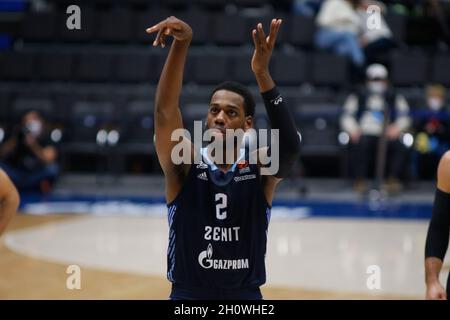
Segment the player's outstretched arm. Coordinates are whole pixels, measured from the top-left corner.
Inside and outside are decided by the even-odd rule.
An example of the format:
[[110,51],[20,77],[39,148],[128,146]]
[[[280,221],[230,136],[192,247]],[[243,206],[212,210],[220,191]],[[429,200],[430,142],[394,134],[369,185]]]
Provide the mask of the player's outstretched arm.
[[0,235],[1,235],[16,212],[19,205],[20,200],[19,195],[15,187],[9,178],[4,171],[0,170]]
[[154,114],[155,122],[155,141],[156,149],[159,161],[166,178],[167,194],[167,200],[173,199],[178,192],[178,187],[182,187],[178,178],[185,175],[189,167],[186,165],[175,165],[171,158],[171,153],[173,148],[179,141],[171,141],[171,135],[174,130],[183,128],[182,116],[179,107],[179,98],[182,87],[184,68],[188,50],[193,34],[191,27],[186,23],[176,17],[172,16],[145,30],[149,33],[158,32],[152,45],[165,47],[167,35],[174,38],[161,74],[156,93]]
[[439,276],[448,246],[449,242],[450,214],[450,152],[447,152],[441,159],[438,169],[438,180],[432,216],[429,227],[426,241],[425,254],[425,262],[426,284],[427,288],[426,295],[426,299],[440,300],[447,299],[446,293],[439,280]]
[[281,179],[288,176],[294,162],[297,161],[300,151],[300,141],[292,114],[287,107],[283,98],[280,94],[269,72],[269,64],[275,44],[278,32],[282,22],[281,19],[273,19],[270,26],[270,31],[268,36],[265,35],[262,24],[258,23],[256,29],[252,30],[252,36],[255,48],[251,63],[252,71],[253,71],[261,93],[272,129],[279,129],[279,155],[270,154],[273,156],[278,156],[279,167],[277,173],[271,176],[265,177],[264,185],[266,198],[270,204],[273,194],[277,182]]

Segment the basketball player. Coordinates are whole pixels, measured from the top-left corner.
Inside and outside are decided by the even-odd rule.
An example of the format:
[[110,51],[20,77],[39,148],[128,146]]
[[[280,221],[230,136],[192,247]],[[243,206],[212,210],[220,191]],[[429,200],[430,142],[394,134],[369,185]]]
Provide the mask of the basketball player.
[[[175,165],[171,158],[172,149],[179,141],[171,141],[172,131],[183,127],[179,103],[186,57],[192,37],[192,30],[188,24],[172,16],[148,29],[148,33],[158,32],[153,45],[165,47],[166,35],[174,38],[159,81],[155,103],[155,141],[158,158],[165,176],[166,195],[169,217],[168,278],[172,283],[171,299],[263,299],[259,287],[266,282],[265,259],[268,226],[273,195],[276,186],[282,178],[286,177],[299,154],[300,142],[294,122],[269,72],[269,62],[282,20],[272,20],[267,38],[260,23],[252,32],[255,49],[250,63],[263,98],[272,128],[279,129],[279,171],[273,175],[261,175],[261,160],[256,164],[249,163],[241,153],[232,159],[236,162],[221,164],[211,159],[205,149],[201,149],[201,164],[192,163],[197,151],[193,150],[190,154],[192,164]],[[212,92],[207,112],[206,127],[212,130],[214,139],[225,140],[227,128],[247,130],[252,128],[255,104],[251,94],[247,88],[235,82],[226,82],[219,85]],[[264,152],[271,153],[266,146]]]
[[450,275],[447,281],[447,286],[445,291],[439,280],[439,276],[448,246],[449,242],[450,222],[450,150],[441,159],[438,169],[438,178],[435,199],[432,216],[429,227],[426,241],[425,256],[425,261],[426,283],[427,288],[426,293],[426,299],[441,300],[445,300],[449,297],[450,291]]
[[4,171],[0,169],[0,236],[6,228],[9,222],[12,218],[16,211],[19,205],[19,195],[15,187],[9,178]]

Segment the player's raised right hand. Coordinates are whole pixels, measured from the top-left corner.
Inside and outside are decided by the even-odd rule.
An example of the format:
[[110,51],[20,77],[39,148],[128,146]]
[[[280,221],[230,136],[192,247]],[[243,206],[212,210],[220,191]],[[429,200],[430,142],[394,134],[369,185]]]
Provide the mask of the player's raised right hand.
[[158,46],[159,44],[164,48],[166,43],[165,42],[166,36],[171,36],[177,41],[190,43],[192,39],[193,33],[191,28],[188,24],[181,20],[171,15],[170,17],[147,29],[146,28],[146,32],[150,34],[154,32],[158,31],[157,35],[153,43],[153,46]]

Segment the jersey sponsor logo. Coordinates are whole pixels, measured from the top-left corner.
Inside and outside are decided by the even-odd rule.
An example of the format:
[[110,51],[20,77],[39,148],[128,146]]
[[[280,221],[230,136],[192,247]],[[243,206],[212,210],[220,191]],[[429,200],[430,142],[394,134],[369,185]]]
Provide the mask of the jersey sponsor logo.
[[232,270],[245,269],[249,269],[249,263],[248,259],[237,259],[233,260],[221,259],[212,259],[213,252],[213,248],[211,244],[209,244],[206,250],[201,252],[198,257],[198,261],[201,267],[205,269],[210,269],[210,268],[218,270]]
[[250,171],[250,167],[245,167],[241,169],[239,169],[239,174],[249,173]]
[[234,181],[237,182],[248,180],[254,179],[256,178],[256,174],[249,174],[251,175],[247,175],[234,177]]
[[195,167],[198,169],[207,169],[208,167],[208,165],[202,161]]
[[204,172],[199,174],[198,173],[197,178],[201,180],[208,181],[208,178],[206,172]]
[[237,167],[239,170],[239,174],[242,174],[250,172],[249,162],[246,160],[240,160],[242,161],[238,162]]
[[274,99],[270,101],[272,102],[270,103],[274,103],[272,104],[277,105],[283,101],[283,100],[282,96],[279,96]]
[[249,162],[246,160],[242,160],[238,162],[237,167],[240,169],[244,168],[249,166]]

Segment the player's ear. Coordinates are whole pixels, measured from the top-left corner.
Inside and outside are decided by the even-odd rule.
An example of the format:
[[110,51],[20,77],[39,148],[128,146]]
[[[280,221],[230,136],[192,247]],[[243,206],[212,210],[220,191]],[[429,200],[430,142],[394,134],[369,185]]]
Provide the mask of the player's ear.
[[244,129],[247,130],[251,128],[253,128],[253,116],[246,116],[245,119]]

